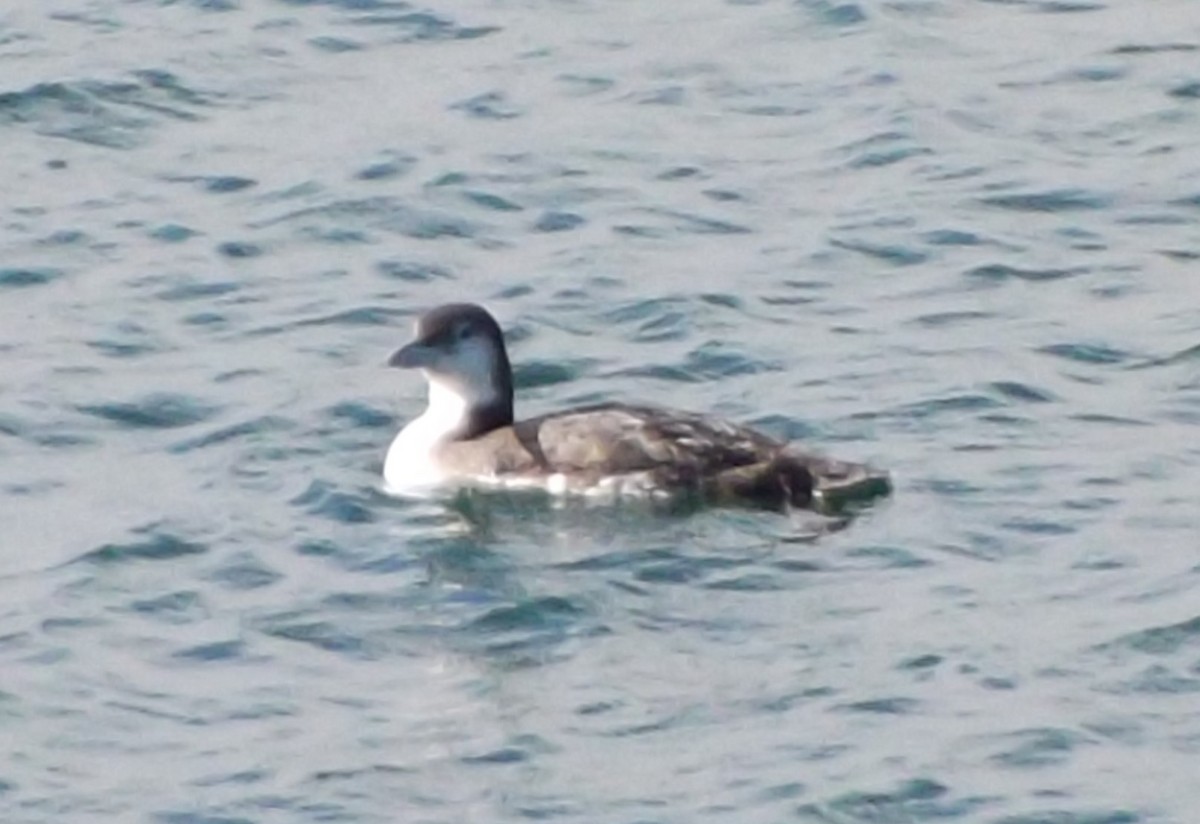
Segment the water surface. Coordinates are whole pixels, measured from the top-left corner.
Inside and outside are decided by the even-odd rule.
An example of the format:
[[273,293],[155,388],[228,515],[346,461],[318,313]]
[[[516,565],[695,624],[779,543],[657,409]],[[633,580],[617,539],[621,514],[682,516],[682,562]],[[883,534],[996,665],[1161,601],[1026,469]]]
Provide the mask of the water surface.
[[[479,821],[1118,824],[1192,821],[1200,730],[1200,566],[1196,561],[1200,404],[1200,52],[1191,0],[1064,2],[482,2],[420,6],[382,0],[17,3],[0,12],[0,451],[0,726],[0,817],[6,822],[448,822]],[[448,506],[392,500],[377,492],[383,452],[394,430],[422,407],[418,381],[381,365],[422,308],[462,298],[486,302],[510,329],[525,414],[596,400],[635,399],[718,413],[894,470],[898,493],[843,530],[809,541],[776,515],[714,511],[685,516],[492,500]]]

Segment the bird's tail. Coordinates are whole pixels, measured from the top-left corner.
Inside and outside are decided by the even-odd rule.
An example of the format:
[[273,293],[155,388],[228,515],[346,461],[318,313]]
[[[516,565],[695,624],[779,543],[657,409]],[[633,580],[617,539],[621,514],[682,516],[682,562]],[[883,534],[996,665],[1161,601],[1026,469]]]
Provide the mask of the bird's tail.
[[864,502],[887,495],[893,490],[889,473],[864,464],[838,460],[822,455],[807,452],[797,447],[788,445],[780,452],[777,461],[785,461],[796,467],[803,467],[812,479],[809,507],[825,512],[838,512],[850,505]]
[[840,512],[848,505],[886,495],[891,491],[891,481],[887,473],[862,464],[840,461],[787,445],[767,460],[728,469],[711,478],[707,492],[718,500],[776,509],[806,508],[828,513]]

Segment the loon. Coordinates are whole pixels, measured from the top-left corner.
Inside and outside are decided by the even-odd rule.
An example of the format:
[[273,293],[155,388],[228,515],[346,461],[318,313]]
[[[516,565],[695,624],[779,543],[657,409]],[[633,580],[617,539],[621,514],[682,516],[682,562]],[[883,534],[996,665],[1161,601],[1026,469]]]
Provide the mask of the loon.
[[485,308],[471,303],[451,303],[431,309],[416,320],[414,339],[389,357],[388,366],[421,369],[429,385],[426,411],[406,425],[393,440],[385,458],[384,479],[388,491],[401,494],[448,486],[538,488],[551,493],[679,499],[686,496],[708,502],[788,511],[793,508],[830,509],[848,500],[884,495],[892,488],[888,474],[861,464],[840,461],[814,454],[737,424],[692,413],[644,405],[600,403],[515,422],[513,375],[501,327]]

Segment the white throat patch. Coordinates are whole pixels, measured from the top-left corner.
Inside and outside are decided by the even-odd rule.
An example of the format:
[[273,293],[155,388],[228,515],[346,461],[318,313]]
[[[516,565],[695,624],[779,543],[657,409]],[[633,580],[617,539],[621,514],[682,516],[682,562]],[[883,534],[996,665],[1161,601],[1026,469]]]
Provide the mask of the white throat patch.
[[428,383],[428,401],[425,411],[401,430],[390,446],[385,460],[384,475],[387,486],[395,491],[437,485],[446,479],[434,460],[437,447],[466,426],[472,411],[490,406],[501,399],[493,380],[495,373],[495,351],[488,342],[481,340],[466,341],[454,354],[448,354],[435,366],[422,371]]

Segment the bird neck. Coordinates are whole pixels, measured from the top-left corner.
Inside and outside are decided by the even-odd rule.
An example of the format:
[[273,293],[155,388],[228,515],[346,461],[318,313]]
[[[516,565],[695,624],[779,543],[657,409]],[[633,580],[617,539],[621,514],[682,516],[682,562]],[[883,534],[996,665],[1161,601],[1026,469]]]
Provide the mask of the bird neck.
[[510,383],[492,381],[483,386],[430,376],[427,408],[421,417],[426,432],[440,440],[466,440],[478,437],[500,427],[509,426],[513,423],[513,395]]

